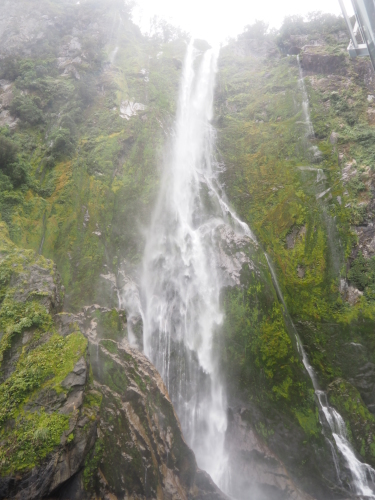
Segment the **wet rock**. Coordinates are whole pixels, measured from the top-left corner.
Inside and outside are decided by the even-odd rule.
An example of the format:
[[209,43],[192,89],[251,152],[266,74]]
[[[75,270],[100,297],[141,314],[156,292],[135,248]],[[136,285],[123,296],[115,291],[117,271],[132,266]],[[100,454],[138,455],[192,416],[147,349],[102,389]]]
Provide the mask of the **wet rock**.
[[16,288],[14,299],[19,302],[23,302],[37,298],[42,305],[44,305],[49,312],[58,312],[62,307],[62,303],[61,282],[60,277],[55,266],[51,264],[51,269],[45,268],[37,264],[33,264],[29,266],[24,267],[23,271],[12,277],[11,285]]
[[305,277],[305,272],[306,274],[305,268],[302,266],[298,266],[297,269],[297,276],[301,279]]
[[286,245],[287,249],[293,249],[295,246],[296,242],[298,239],[302,239],[306,233],[306,226],[301,226],[303,227],[293,227],[292,231],[286,236]]
[[352,254],[352,258],[355,258],[358,254],[360,250],[364,257],[368,259],[375,255],[375,226],[372,222],[367,225],[354,227],[357,234],[358,239],[358,243]]
[[342,174],[341,179],[345,185],[349,180],[357,175],[357,164],[356,160],[352,160],[351,162],[346,163],[343,169],[342,170]]
[[72,372],[62,381],[61,386],[67,389],[70,389],[76,386],[82,386],[86,383],[87,371],[86,360],[82,357],[75,365]]
[[250,235],[241,235],[232,230],[229,226],[223,224],[218,227],[216,231],[217,244],[219,249],[218,256],[218,266],[222,272],[224,281],[229,286],[241,285],[241,274],[244,269],[249,270],[255,270],[254,264],[249,255],[249,251],[254,250],[258,247]]
[[[214,484],[209,476],[198,469],[193,452],[189,449],[184,440],[178,419],[175,413],[166,388],[158,372],[143,354],[131,348],[126,340],[119,342],[105,338],[105,331],[101,335],[89,320],[91,311],[96,312],[98,308],[85,308],[85,320],[75,317],[75,323],[87,324],[83,331],[89,340],[89,349],[95,389],[103,398],[98,422],[97,443],[86,460],[94,464],[98,459],[96,453],[100,453],[100,466],[90,471],[89,479],[84,488],[82,475],[69,481],[60,492],[60,498],[67,498],[65,492],[74,491],[74,498],[92,498],[93,493],[102,498],[122,498],[126,496],[132,498],[156,498],[159,492],[163,492],[163,497],[179,500],[191,499],[224,500],[225,496]],[[74,372],[81,372],[83,365],[81,359],[74,367]]]
[[174,65],[176,69],[180,70],[182,67],[182,61],[179,59],[174,57],[172,60]]
[[355,376],[349,380],[358,390],[367,406],[372,413],[375,413],[375,367],[374,363],[368,362],[361,366],[360,366]]
[[367,111],[368,121],[370,125],[375,125],[375,108],[371,107],[370,109],[369,107]]
[[341,279],[339,289],[340,293],[344,300],[345,300],[352,306],[353,306],[358,302],[360,298],[363,294],[364,293],[353,286],[349,285],[345,279]]
[[338,139],[338,135],[337,133],[333,131],[330,136],[330,143],[333,145],[337,143]]
[[260,438],[246,419],[247,412],[243,407],[235,410],[231,410],[226,438],[228,448],[231,480],[234,490],[234,496],[240,500],[255,498],[261,500],[313,500],[310,496],[299,489],[290,477],[284,466],[277,457]]
[[136,116],[141,111],[145,111],[147,108],[147,106],[141,103],[133,102],[135,101],[126,100],[121,103],[120,110],[120,117],[129,121],[132,116]]
[[331,74],[346,75],[347,71],[346,64],[346,59],[345,54],[335,55],[316,52],[312,52],[308,47],[303,53],[301,60],[303,71],[307,74],[324,74],[329,75]]

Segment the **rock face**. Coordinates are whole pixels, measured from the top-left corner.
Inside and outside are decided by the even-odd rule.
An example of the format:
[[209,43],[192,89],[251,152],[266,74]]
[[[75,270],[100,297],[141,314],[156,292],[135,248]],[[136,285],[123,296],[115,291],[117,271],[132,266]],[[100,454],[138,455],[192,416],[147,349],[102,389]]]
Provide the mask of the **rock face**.
[[120,498],[125,492],[128,498],[169,498],[173,499],[202,498],[226,499],[204,472],[198,470],[193,452],[188,447],[184,441],[179,423],[163,381],[157,371],[142,353],[130,347],[121,329],[103,330],[103,317],[113,313],[109,310],[98,306],[86,307],[84,312],[76,316],[61,314],[58,319],[63,326],[78,324],[88,339],[94,389],[103,397],[98,417],[97,440],[94,448],[86,459],[86,467],[63,492],[61,498],[91,498],[93,491],[102,498],[113,495]]
[[[41,257],[35,259],[32,252],[24,253],[14,249],[1,256],[0,264],[2,276],[0,319],[0,346],[2,354],[0,396],[2,407],[0,414],[0,498],[27,500],[44,498],[72,500],[98,498],[132,498],[142,499],[151,498],[181,500],[190,499],[225,500],[226,496],[216,487],[208,475],[198,469],[194,454],[184,441],[179,422],[160,375],[143,354],[131,348],[127,342],[124,317],[116,311],[96,306],[87,307],[77,315],[57,312],[61,309],[61,289],[59,275],[51,262]],[[44,322],[31,318],[22,325],[5,325],[6,312],[11,307],[25,308],[24,312],[44,311]],[[30,299],[37,297],[34,301],[29,309]]]
[[248,499],[252,495],[258,500],[312,500],[309,495],[299,490],[293,482],[285,468],[276,456],[259,437],[246,419],[247,411],[244,407],[230,411],[227,437],[231,475],[231,481],[235,497],[242,500]]
[[308,74],[322,74],[333,75],[331,74],[345,75],[347,70],[346,69],[346,59],[344,54],[336,55],[331,55],[318,53],[307,49],[303,54],[302,61],[302,67],[304,71]]

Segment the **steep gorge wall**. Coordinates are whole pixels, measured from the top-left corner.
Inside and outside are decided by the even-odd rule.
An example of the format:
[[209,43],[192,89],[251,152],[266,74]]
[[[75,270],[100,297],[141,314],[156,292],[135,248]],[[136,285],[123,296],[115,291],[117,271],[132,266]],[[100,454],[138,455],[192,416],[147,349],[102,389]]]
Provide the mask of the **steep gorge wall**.
[[[239,498],[273,499],[348,498],[348,474],[339,485],[330,449],[323,436],[311,382],[305,373],[263,255],[264,248],[274,262],[286,303],[323,388],[327,388],[332,403],[346,420],[354,446],[365,461],[374,465],[374,327],[373,140],[374,77],[367,60],[350,61],[344,51],[348,39],[341,23],[331,17],[327,22],[313,21],[305,33],[300,25],[285,26],[278,38],[249,30],[223,50],[219,62],[215,118],[218,131],[218,159],[226,165],[223,179],[230,201],[259,238],[259,247],[247,246],[245,264],[234,272],[239,278],[229,283],[221,298],[226,316],[218,343],[229,392],[228,443],[232,467],[232,479]],[[30,319],[22,308],[13,313],[15,343],[6,347],[12,367],[23,364],[21,339],[43,332],[40,349],[47,349],[51,332],[58,344],[75,334],[82,350],[69,361],[69,373],[75,373],[73,362],[86,358],[86,370],[93,372],[84,388],[69,387],[52,415],[66,415],[59,410],[79,398],[73,428],[57,429],[52,442],[30,435],[25,442],[40,445],[41,455],[23,465],[10,442],[1,451],[18,459],[2,475],[27,470],[58,450],[60,466],[52,471],[63,481],[74,476],[71,486],[55,495],[84,495],[82,488],[110,497],[127,489],[138,495],[177,495],[182,469],[176,475],[160,449],[155,451],[148,433],[157,427],[158,401],[150,411],[143,411],[155,386],[137,372],[139,363],[161,384],[147,360],[121,342],[126,335],[123,312],[117,313],[119,286],[133,290],[143,246],[141,228],[147,226],[158,187],[159,168],[174,116],[186,40],[176,32],[153,38],[142,37],[123,2],[80,1],[27,2],[19,0],[0,5],[1,74],[0,145],[8,154],[6,162],[0,154],[0,248],[7,263],[20,265],[4,256],[23,248],[31,266],[36,252],[56,262],[65,291],[56,307],[67,310],[55,324],[51,317]],[[136,415],[147,422],[139,432],[148,446],[133,458],[132,479],[117,474],[112,452],[115,445],[110,435],[126,436],[132,427],[126,405],[134,406]],[[316,138],[306,137],[297,56],[286,57],[285,52],[300,54]],[[185,447],[190,473],[181,490],[195,494],[219,495],[200,473],[194,488],[195,461]],[[223,251],[223,267],[244,248],[230,236]],[[123,471],[130,465],[129,442],[119,440],[116,455]],[[5,287],[0,302],[8,323],[0,326],[3,344],[9,324]],[[78,460],[65,452],[69,447],[82,449]],[[45,395],[38,400],[41,384],[32,395],[44,409]],[[160,431],[161,440],[168,447],[168,428]],[[0,284],[8,287],[9,268]],[[79,425],[86,416],[95,423]],[[13,372],[2,363],[7,378]],[[174,422],[176,439],[182,439]],[[59,386],[60,378],[47,382]],[[27,418],[37,418],[28,408]]]
[[2,188],[0,201],[2,218],[8,225],[11,237],[20,246],[32,249],[56,261],[66,290],[65,302],[72,310],[93,302],[117,305],[117,296],[114,287],[114,276],[124,259],[130,268],[139,261],[142,249],[139,227],[147,225],[158,184],[158,169],[167,132],[172,124],[185,42],[181,39],[165,45],[161,39],[146,39],[131,21],[129,15],[130,10],[123,1],[98,2],[26,2],[18,0],[14,2],[2,2],[0,7],[1,49],[0,125],[4,137],[9,138],[18,149],[19,178],[1,177]]
[[[347,39],[343,21],[327,16],[317,17],[307,24],[297,19],[287,21],[277,36],[267,35],[261,22],[252,26],[235,42],[223,49],[219,69],[217,92],[218,153],[226,167],[223,177],[229,197],[239,214],[250,226],[274,263],[285,301],[322,389],[328,389],[331,402],[345,418],[352,443],[362,460],[373,465],[375,458],[371,450],[374,442],[373,425],[374,348],[373,253],[372,247],[373,207],[374,133],[372,113],[375,78],[369,60],[349,60],[345,50]],[[284,462],[297,483],[316,498],[345,498],[348,494],[340,487],[329,449],[324,441],[311,386],[296,370],[297,349],[290,344],[294,334],[274,307],[271,311],[251,285],[242,290],[229,291],[224,298],[226,317],[224,331],[226,354],[223,362],[231,374],[232,410],[236,418],[246,414],[249,432],[255,432]],[[309,132],[304,113],[297,53],[299,58],[307,90],[314,135]],[[344,473],[341,486],[346,488],[351,478]]]

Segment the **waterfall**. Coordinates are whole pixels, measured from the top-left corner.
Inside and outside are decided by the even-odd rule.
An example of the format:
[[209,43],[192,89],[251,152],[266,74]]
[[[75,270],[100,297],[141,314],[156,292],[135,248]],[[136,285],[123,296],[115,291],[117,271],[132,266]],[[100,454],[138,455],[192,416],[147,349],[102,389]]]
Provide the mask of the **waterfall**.
[[302,96],[302,109],[306,127],[307,129],[307,137],[315,137],[314,129],[311,121],[309,109],[309,100],[304,81],[303,72],[300,60],[299,55],[297,55],[297,59],[299,71],[299,79],[298,83]]
[[[367,464],[360,462],[357,457],[349,441],[345,423],[340,414],[333,408],[329,405],[326,393],[319,388],[315,372],[309,361],[301,340],[293,322],[289,315],[285,301],[279,285],[275,271],[269,257],[266,253],[265,255],[275,288],[279,298],[284,308],[285,316],[294,334],[298,351],[300,355],[304,366],[312,382],[314,388],[319,410],[320,420],[324,431],[325,427],[323,420],[323,416],[331,431],[331,435],[325,435],[330,445],[334,462],[338,475],[339,482],[341,482],[339,464],[337,457],[336,450],[341,454],[352,476],[352,482],[351,487],[355,495],[364,496],[368,498],[375,498],[375,471]],[[304,82],[302,69],[298,55],[297,57],[300,78],[298,83],[302,93],[303,103],[302,101],[303,112],[307,129],[307,137],[314,137],[315,135],[309,112],[309,103],[308,96]],[[336,446],[332,443],[332,436]]]
[[319,388],[314,370],[310,364],[302,343],[294,324],[290,317],[273,267],[268,255],[265,254],[267,261],[278,296],[284,308],[286,318],[294,333],[298,350],[305,368],[310,377],[314,388],[319,410],[320,420],[324,431],[325,427],[322,417],[323,415],[330,428],[336,447],[335,449],[330,436],[325,435],[330,444],[334,462],[338,474],[338,478],[341,483],[339,465],[336,452],[337,447],[339,452],[342,456],[352,476],[352,490],[355,495],[365,496],[367,498],[375,498],[375,471],[367,464],[360,462],[357,458],[349,441],[345,423],[340,414],[333,408],[329,405],[326,393]]
[[[235,221],[235,216],[221,197],[215,181],[217,173],[213,156],[215,132],[211,124],[217,54],[212,49],[201,54],[192,43],[188,47],[183,71],[175,129],[169,157],[165,161],[159,196],[147,238],[143,262],[143,275],[141,284],[144,325],[144,349],[163,377],[181,423],[185,438],[196,454],[198,466],[208,472],[217,484],[224,488],[223,481],[227,461],[224,448],[224,441],[227,424],[225,392],[215,358],[215,335],[222,320],[219,298],[221,286],[215,251],[215,232],[220,225],[228,223],[230,217]],[[241,222],[237,220],[241,232]]]
[[[227,424],[225,391],[215,356],[216,336],[223,317],[219,300],[222,284],[219,271],[215,234],[219,226],[228,226],[237,233],[255,239],[250,229],[230,208],[218,181],[220,169],[214,155],[215,131],[211,124],[217,54],[212,49],[201,54],[192,43],[188,47],[183,71],[175,129],[169,155],[165,160],[159,195],[146,241],[141,284],[144,350],[163,377],[180,420],[185,437],[195,453],[199,467],[207,471],[218,485],[226,490],[225,473],[228,469],[224,443]],[[352,476],[352,487],[354,494],[375,498],[374,487],[375,470],[358,460],[348,440],[343,419],[329,404],[325,393],[319,389],[315,373],[309,361],[298,333],[288,313],[285,302],[269,257],[265,254],[278,296],[284,307],[286,319],[294,333],[299,353],[314,386],[322,424],[326,422],[332,432],[326,434],[340,482],[340,472],[337,452],[342,456]],[[303,94],[303,109],[309,137],[313,136],[313,129],[308,111],[308,99],[301,72],[300,84]]]

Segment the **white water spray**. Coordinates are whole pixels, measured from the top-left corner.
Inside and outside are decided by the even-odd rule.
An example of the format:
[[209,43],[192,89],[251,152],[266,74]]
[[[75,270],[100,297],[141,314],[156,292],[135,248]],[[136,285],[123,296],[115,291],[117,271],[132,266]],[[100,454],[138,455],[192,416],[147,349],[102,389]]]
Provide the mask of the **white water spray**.
[[215,177],[213,155],[215,132],[211,125],[213,97],[217,55],[211,50],[201,53],[190,44],[187,51],[180,92],[175,134],[170,158],[166,162],[159,197],[146,243],[142,284],[145,352],[159,370],[165,382],[181,422],[185,437],[195,453],[199,467],[207,471],[218,485],[225,489],[223,482],[227,461],[224,449],[224,441],[227,424],[225,391],[221,382],[214,352],[215,332],[222,321],[219,299],[221,284],[216,260],[215,235],[218,226],[228,223],[236,224],[242,233],[241,223],[231,211],[215,187]]

